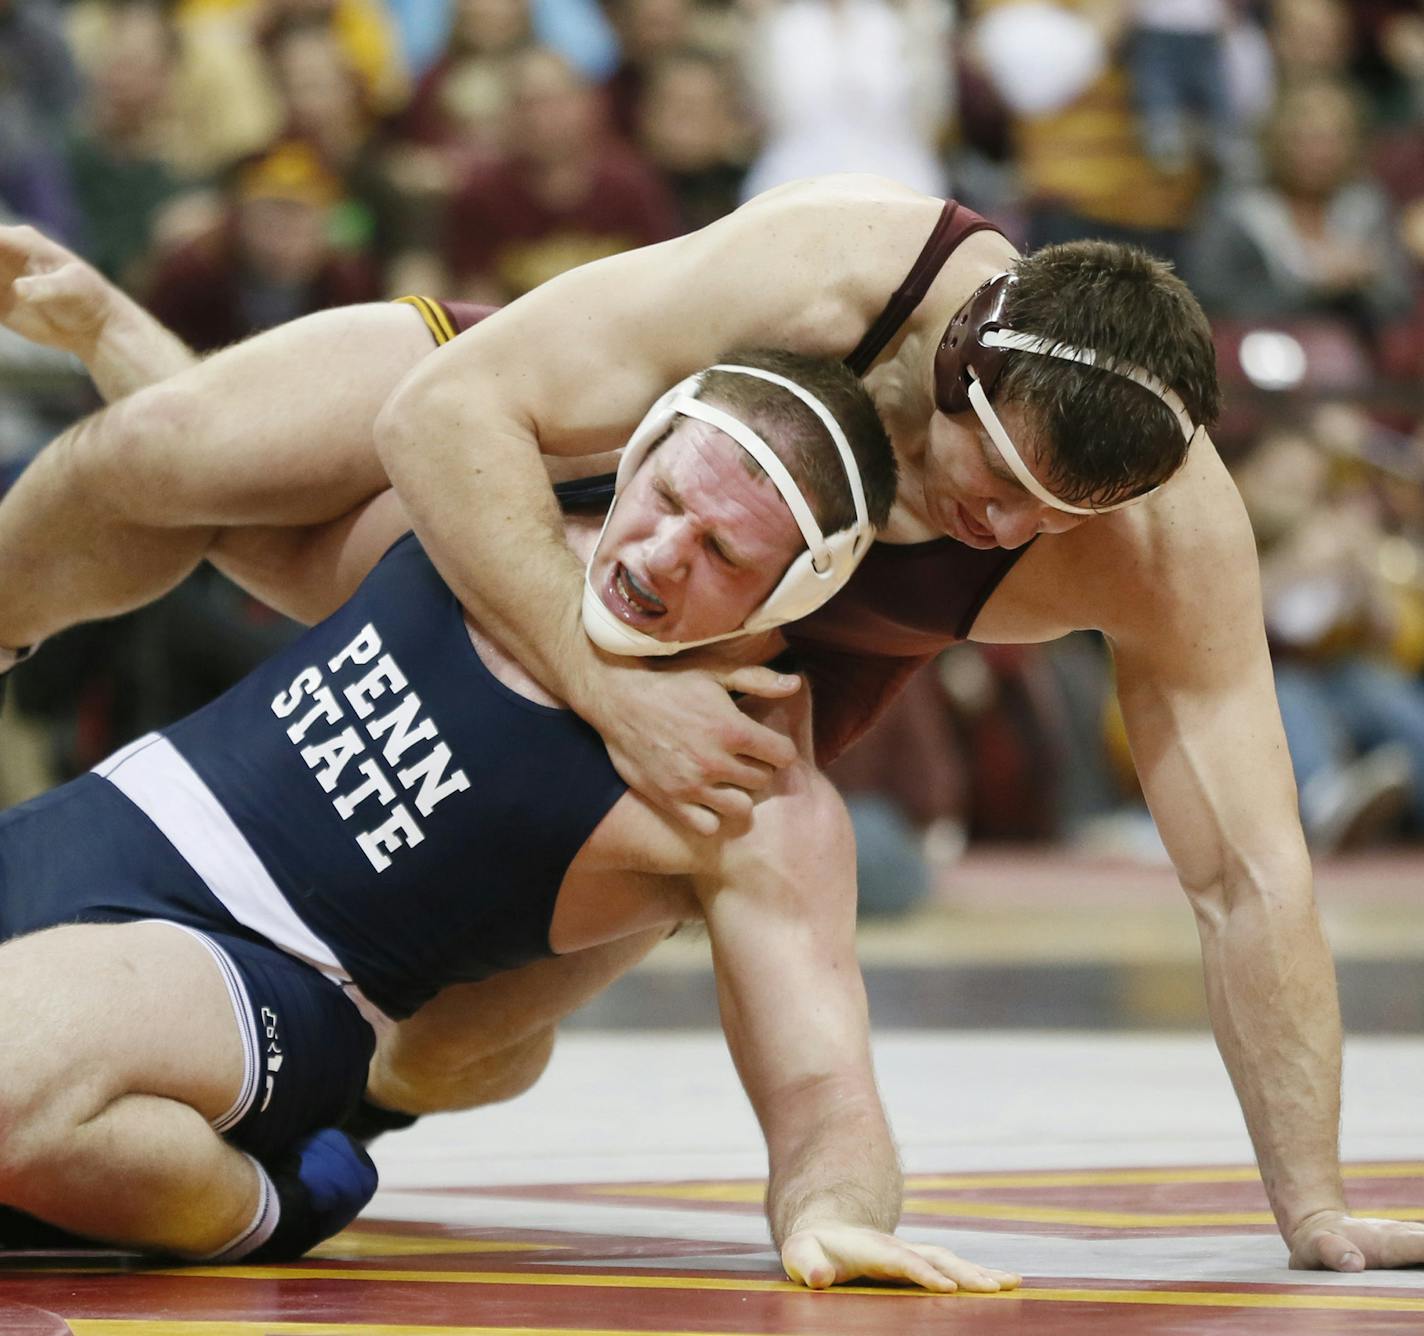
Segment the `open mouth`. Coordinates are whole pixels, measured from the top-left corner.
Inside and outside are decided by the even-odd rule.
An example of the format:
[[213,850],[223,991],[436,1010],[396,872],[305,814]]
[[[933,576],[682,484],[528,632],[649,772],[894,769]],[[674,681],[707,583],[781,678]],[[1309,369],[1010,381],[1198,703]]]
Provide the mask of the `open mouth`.
[[625,565],[616,562],[605,587],[605,601],[616,614],[626,621],[637,623],[652,621],[665,615],[667,611],[666,605],[650,590],[641,584]]
[[993,545],[997,541],[993,532],[977,523],[972,519],[963,505],[957,503],[956,507],[959,521],[962,528],[973,540]]

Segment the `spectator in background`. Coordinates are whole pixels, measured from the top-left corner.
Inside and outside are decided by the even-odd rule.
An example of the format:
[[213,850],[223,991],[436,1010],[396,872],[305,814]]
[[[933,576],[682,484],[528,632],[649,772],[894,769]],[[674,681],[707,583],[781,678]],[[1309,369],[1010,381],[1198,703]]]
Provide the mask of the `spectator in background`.
[[[1266,622],[1272,645],[1277,692],[1300,795],[1302,821],[1311,844],[1321,852],[1377,834],[1408,805],[1415,833],[1424,833],[1424,685],[1419,678],[1418,629],[1424,603],[1418,535],[1391,534],[1375,481],[1357,466],[1342,471],[1340,457],[1361,458],[1371,427],[1356,410],[1334,407],[1322,411],[1301,429],[1277,429],[1235,470],[1261,549]],[[1400,565],[1397,545],[1403,543],[1411,559]]]
[[[184,180],[208,179],[224,171],[238,160],[267,146],[280,128],[280,114],[252,28],[237,11],[224,8],[174,6],[154,0],[164,16],[170,42],[162,103],[150,108],[146,137],[148,151],[160,158],[170,173]],[[118,10],[128,8],[121,0],[77,0],[69,13],[68,32],[76,57],[90,84],[103,80],[117,61],[110,44]],[[127,43],[136,44],[135,24],[125,19]]]
[[636,136],[645,83],[649,69],[664,57],[698,44],[697,15],[693,0],[605,0],[606,11],[618,39],[620,54],[618,65],[604,82],[611,126],[616,133],[630,141]]
[[74,199],[63,151],[64,124],[78,101],[80,86],[61,27],[59,9],[47,0],[0,0],[0,204],[23,220],[36,223],[52,235],[74,243],[82,232],[82,216]]
[[107,58],[93,69],[85,112],[68,141],[68,159],[75,190],[86,220],[84,254],[103,273],[131,291],[144,285],[141,266],[149,256],[155,220],[163,205],[182,189],[183,183],[165,159],[165,147],[173,126],[172,88],[179,39],[164,9],[152,0],[118,0],[105,10],[101,44]]
[[1142,145],[1126,58],[1129,10],[1125,0],[980,0],[970,37],[976,61],[1009,113],[1012,151],[1024,200],[1027,249],[1088,236],[1135,244],[1173,261],[1179,257],[1202,192],[1202,174],[1195,165],[1184,171],[1163,171],[1150,161]]
[[1185,172],[1203,150],[1220,176],[1241,177],[1246,170],[1234,124],[1225,42],[1232,0],[1135,0],[1127,59],[1144,147],[1153,164],[1166,173]]
[[[212,113],[220,122],[244,113],[251,122],[236,155],[230,152],[213,166],[219,169],[268,145],[281,128],[282,103],[262,54],[269,39],[292,23],[313,22],[326,26],[338,42],[361,85],[364,103],[379,115],[388,115],[403,105],[409,93],[408,80],[394,26],[382,0],[173,0],[178,25],[185,39],[202,33],[207,48],[202,73],[224,96]],[[206,133],[197,105],[191,107],[194,134]],[[241,72],[241,86],[223,81],[223,74]]]
[[575,265],[670,237],[677,232],[676,211],[670,196],[651,168],[633,150],[616,142],[608,133],[599,93],[561,57],[543,48],[521,54],[513,68],[507,151],[491,163],[474,168],[450,206],[443,257],[458,295],[470,300],[503,304]]
[[1369,334],[1410,308],[1412,282],[1394,211],[1384,190],[1369,175],[1359,107],[1352,90],[1338,81],[1316,78],[1284,89],[1265,131],[1266,178],[1259,187],[1225,192],[1218,198],[1193,247],[1187,274],[1209,314],[1247,319],[1331,316],[1345,319]]
[[725,215],[737,206],[746,169],[749,132],[727,63],[710,53],[689,49],[663,57],[650,68],[639,113],[637,145],[675,197],[682,232],[693,231]]
[[1356,50],[1356,35],[1348,6],[1341,0],[1273,0],[1269,12],[1269,29],[1276,62],[1277,82],[1280,87],[1320,77],[1347,79]]
[[445,192],[474,159],[496,153],[503,147],[503,125],[510,97],[510,71],[514,56],[532,46],[528,0],[456,0],[450,41],[442,56],[422,78],[407,108],[395,124],[398,138],[428,151],[425,170],[433,174],[429,187]]
[[387,174],[387,160],[376,135],[376,121],[365,101],[362,85],[330,27],[318,21],[297,20],[272,33],[267,46],[272,75],[283,105],[285,140],[303,143],[313,149],[324,167],[340,180],[342,197],[333,207],[329,222],[330,236],[338,251],[367,252],[381,265],[389,264],[408,244],[410,227],[400,195]]
[[953,14],[944,0],[746,0],[750,19],[746,45],[747,78],[755,110],[762,123],[764,146],[752,166],[743,189],[744,199],[790,180],[838,171],[862,171],[884,175],[932,195],[945,195],[948,185],[939,146],[952,100],[949,37]]
[[172,254],[158,269],[146,303],[156,317],[197,350],[215,349],[263,329],[327,307],[371,300],[380,294],[374,269],[365,254],[342,251],[332,244],[329,228],[333,208],[343,199],[340,183],[308,145],[289,140],[241,168],[234,176],[225,215],[217,228]]
[[1396,125],[1417,127],[1424,115],[1424,19],[1416,0],[1406,4],[1395,3],[1383,14],[1372,34],[1383,70],[1377,84],[1376,101],[1383,115]]

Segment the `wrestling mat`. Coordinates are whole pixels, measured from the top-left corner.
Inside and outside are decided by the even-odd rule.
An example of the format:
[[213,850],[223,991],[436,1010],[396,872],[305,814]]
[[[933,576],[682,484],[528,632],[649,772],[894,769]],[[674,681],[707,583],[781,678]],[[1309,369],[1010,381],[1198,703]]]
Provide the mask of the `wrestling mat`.
[[[812,1294],[784,1282],[761,1221],[759,1136],[717,1037],[703,1033],[569,1035],[542,1084],[516,1103],[473,1114],[432,1118],[375,1146],[384,1186],[361,1221],[299,1265],[252,1268],[139,1269],[70,1259],[8,1258],[0,1268],[0,1332],[5,1336],[494,1336],[793,1333],[803,1336],[1037,1333],[1371,1333],[1424,1331],[1424,1270],[1353,1277],[1287,1271],[1230,1089],[1209,1041],[1193,1036],[890,1034],[877,1043],[878,1068],[909,1172],[904,1231],[1025,1276],[1023,1289],[1003,1296],[937,1296],[865,1286]],[[1344,1139],[1352,1204],[1357,1211],[1424,1220],[1424,1042],[1363,1038],[1347,1051]]]

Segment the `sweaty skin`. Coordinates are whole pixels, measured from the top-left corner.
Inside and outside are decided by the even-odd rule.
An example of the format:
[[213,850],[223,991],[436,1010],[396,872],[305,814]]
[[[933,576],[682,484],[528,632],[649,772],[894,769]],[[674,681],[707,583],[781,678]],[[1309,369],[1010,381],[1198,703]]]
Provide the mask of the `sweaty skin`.
[[[938,215],[939,202],[872,178],[829,178],[772,191],[702,233],[569,272],[423,359],[419,330],[384,308],[316,317],[231,350],[131,403],[126,420],[95,420],[85,449],[48,450],[0,509],[0,576],[24,570],[34,591],[61,569],[73,535],[105,512],[124,539],[148,544],[153,588],[168,568],[155,524],[192,540],[172,566],[190,568],[213,536],[181,525],[313,523],[371,482],[368,444],[347,432],[349,418],[410,365],[416,369],[380,413],[376,444],[442,574],[474,613],[543,684],[599,727],[624,778],[699,830],[746,809],[793,749],[731,707],[716,674],[696,667],[648,674],[597,655],[578,631],[579,569],[563,543],[539,448],[573,464],[616,446],[662,388],[736,344],[780,344],[802,352],[845,355],[904,276]],[[932,413],[931,355],[950,313],[1014,255],[1001,236],[980,232],[955,251],[915,314],[866,378],[902,460],[902,492],[884,540],[913,543],[945,531],[969,543],[1019,546],[1040,529],[1043,536],[994,593],[973,627],[975,639],[1034,642],[1086,627],[1102,630],[1114,651],[1121,702],[1145,792],[1197,916],[1214,1031],[1235,1084],[1292,1264],[1349,1270],[1424,1260],[1424,1230],[1346,1217],[1337,1155],[1340,1025],[1333,973],[1316,912],[1263,634],[1254,548],[1239,497],[1204,432],[1179,475],[1141,506],[1081,522],[1047,512],[995,474],[975,420]],[[113,565],[97,562],[51,596],[7,592],[0,643],[15,644],[104,606]],[[138,448],[172,459],[177,499],[156,519],[151,500],[127,495],[118,459]],[[323,367],[338,350],[356,366],[339,404],[294,386],[264,415],[283,370]],[[242,553],[250,568],[277,574],[303,543]],[[145,576],[131,565],[109,604],[139,599]],[[1004,410],[1005,426],[1024,447],[1022,424]],[[239,406],[258,420],[234,426]]]

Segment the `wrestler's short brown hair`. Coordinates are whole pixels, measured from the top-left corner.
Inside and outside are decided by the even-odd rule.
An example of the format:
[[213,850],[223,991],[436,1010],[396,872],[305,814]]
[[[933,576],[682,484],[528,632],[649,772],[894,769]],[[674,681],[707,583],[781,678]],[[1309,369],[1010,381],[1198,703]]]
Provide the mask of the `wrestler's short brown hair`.
[[[1196,425],[1211,426],[1221,409],[1210,325],[1192,293],[1166,263],[1133,246],[1086,240],[1045,247],[1019,260],[1004,314],[1011,329],[1096,351],[1100,356],[1145,368],[1178,393]],[[1183,463],[1188,445],[1174,415],[1156,396],[1122,376],[1058,358],[1011,350],[993,391],[995,402],[1020,404],[1047,444],[1045,463],[1049,485],[1063,500],[1076,504],[1108,504],[1146,491],[1168,479]]]
[[[759,378],[710,370],[703,375],[699,397],[725,409],[761,435],[782,460],[803,491],[823,532],[829,534],[852,526],[856,516],[842,459],[819,419],[807,405],[783,388]],[[717,358],[719,363],[748,366],[778,374],[798,384],[821,401],[843,430],[859,468],[869,521],[876,529],[886,524],[897,486],[897,467],[890,441],[870,395],[856,375],[840,361],[771,349],[734,349]],[[743,457],[753,473],[760,471],[750,454]]]

